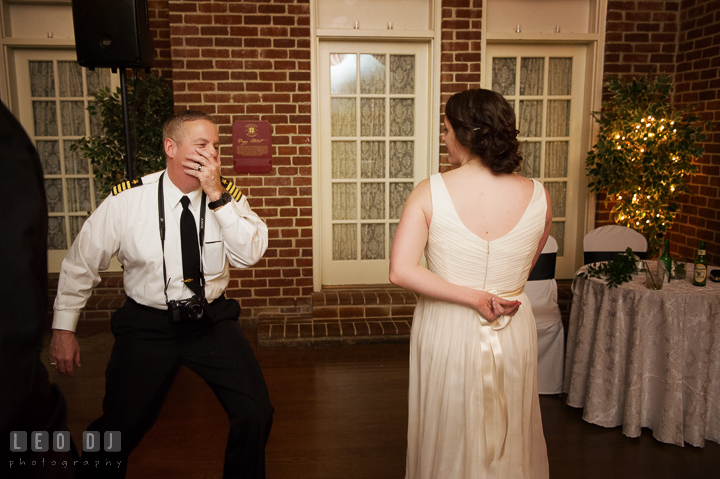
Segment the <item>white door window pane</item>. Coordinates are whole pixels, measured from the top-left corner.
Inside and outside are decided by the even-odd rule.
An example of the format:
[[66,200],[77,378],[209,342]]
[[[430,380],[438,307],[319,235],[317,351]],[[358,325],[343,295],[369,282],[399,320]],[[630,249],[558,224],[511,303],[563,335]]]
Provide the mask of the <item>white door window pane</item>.
[[333,206],[332,211],[333,220],[355,220],[357,217],[357,208],[356,204],[357,192],[357,188],[355,183],[334,183],[332,186],[332,202]]
[[541,166],[541,150],[542,146],[540,142],[522,142],[520,148],[520,152],[523,159],[521,166],[521,170],[520,174],[528,178],[537,178],[540,176]]
[[62,174],[61,167],[58,141],[46,140],[38,140],[36,143],[36,148],[38,152],[45,175],[58,175]]
[[82,67],[77,62],[59,61],[58,64],[59,90],[59,97],[83,97]]
[[111,74],[109,69],[96,69],[94,70],[86,70],[87,84],[87,92],[88,96],[94,96],[99,90],[111,86]]
[[61,101],[61,118],[62,132],[63,136],[85,136],[85,106],[83,101]]
[[544,186],[547,190],[550,197],[553,217],[565,217],[566,213],[566,206],[567,186],[566,182],[545,182]]
[[415,111],[414,113],[415,99],[400,99],[394,98],[390,100],[390,136],[396,137],[401,136],[414,136]]
[[356,100],[353,98],[331,98],[331,136],[336,137],[356,136]]
[[361,177],[365,179],[374,179],[385,178],[385,141],[361,141]]
[[[89,115],[90,135],[98,135],[102,134],[102,119],[101,115],[97,114],[95,115]],[[98,111],[96,102],[92,101],[88,101],[88,106],[92,106]]]
[[55,97],[55,85],[53,63],[52,61],[29,61],[30,93],[32,97]]
[[333,259],[341,261],[346,260],[357,260],[357,228],[356,224],[332,224],[333,250]]
[[415,86],[415,55],[390,55],[390,94],[414,94]]
[[523,137],[542,137],[542,100],[520,100],[520,112],[518,120],[519,126],[518,124],[519,135]]
[[414,141],[390,141],[390,178],[414,178]]
[[570,119],[570,100],[548,100],[547,125],[547,136],[552,137],[566,137],[569,135]]
[[83,212],[91,210],[90,189],[90,179],[79,179],[69,178],[67,181],[67,188],[68,208],[70,212]]
[[544,176],[548,178],[563,178],[567,177],[568,163],[569,158],[568,155],[569,141],[547,141],[546,146],[545,175]]
[[330,76],[331,94],[356,94],[356,88],[357,55],[353,54],[332,54],[330,57]]
[[361,98],[361,130],[360,135],[364,137],[376,137],[385,135],[385,98]]
[[65,221],[65,217],[62,216],[58,217],[48,217],[48,250],[64,250],[68,249],[68,244],[66,236]]
[[516,73],[516,67],[517,61],[515,57],[510,58],[493,58],[492,67],[492,90],[502,95],[507,96],[515,95]]
[[544,66],[544,58],[521,58],[521,65],[520,95],[529,96],[533,95],[535,96],[543,94]]
[[570,95],[572,90],[572,58],[550,58],[549,61],[548,84],[548,95]]
[[53,101],[33,101],[34,132],[36,136],[58,136],[57,110],[56,103]]
[[62,185],[62,179],[45,179],[45,187],[48,206],[48,211],[52,213],[59,213],[64,212],[63,190]]
[[409,195],[413,189],[414,185],[413,183],[390,183],[390,213],[389,215],[390,219],[400,219],[404,205]]
[[356,178],[357,160],[357,149],[355,141],[334,141],[331,143],[332,179],[347,179]]
[[386,55],[382,54],[362,54],[360,57],[360,94],[384,94],[386,90]]
[[361,219],[365,220],[370,219],[385,219],[385,183],[376,183],[362,183],[361,188]]
[[65,163],[65,173],[68,175],[87,175],[89,172],[89,161],[83,157],[80,150],[71,151],[71,146],[76,142],[69,140],[63,140]]
[[378,224],[361,224],[361,259],[366,260],[381,260],[385,258],[385,223],[380,223]]

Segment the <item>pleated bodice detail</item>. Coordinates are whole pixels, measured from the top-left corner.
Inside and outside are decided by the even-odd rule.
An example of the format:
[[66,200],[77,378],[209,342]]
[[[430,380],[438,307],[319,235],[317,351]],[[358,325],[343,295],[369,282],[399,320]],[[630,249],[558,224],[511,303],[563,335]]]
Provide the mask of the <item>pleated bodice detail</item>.
[[438,173],[430,177],[433,212],[425,254],[429,270],[451,283],[470,287],[474,289],[495,290],[501,295],[516,292],[522,289],[530,272],[531,263],[542,235],[547,205],[542,185],[533,179],[534,191],[531,199],[521,219],[512,230],[503,236],[491,241],[484,240],[466,228],[457,214],[442,176]]

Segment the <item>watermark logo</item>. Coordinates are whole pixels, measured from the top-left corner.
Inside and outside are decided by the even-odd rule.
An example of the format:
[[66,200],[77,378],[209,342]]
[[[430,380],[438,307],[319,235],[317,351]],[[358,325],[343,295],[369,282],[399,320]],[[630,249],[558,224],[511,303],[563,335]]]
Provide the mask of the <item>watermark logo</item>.
[[[33,452],[47,452],[52,448],[56,452],[66,452],[70,451],[71,440],[69,431],[54,431],[51,436],[49,432],[45,431],[34,431],[29,434],[25,431],[12,431],[10,434],[10,452],[25,452],[29,449]],[[102,449],[107,452],[121,452],[121,435],[120,431],[107,431],[102,435],[97,431],[83,431],[82,450],[85,452],[98,452]]]
[[[58,460],[51,457],[46,460],[46,457],[28,459],[23,453],[30,451],[37,453],[49,452],[51,447],[53,451],[68,453],[71,448],[71,437],[69,431],[57,431],[50,433],[46,431],[11,431],[10,436],[10,452],[20,453],[9,462],[9,469],[24,468],[28,467],[32,468],[59,467],[64,469],[68,467],[103,468],[114,467],[120,468],[123,462],[107,459],[91,461],[87,460],[79,461]],[[121,431],[107,431],[102,434],[98,431],[83,431],[82,448],[83,452],[98,452],[102,449],[107,452],[121,452]]]

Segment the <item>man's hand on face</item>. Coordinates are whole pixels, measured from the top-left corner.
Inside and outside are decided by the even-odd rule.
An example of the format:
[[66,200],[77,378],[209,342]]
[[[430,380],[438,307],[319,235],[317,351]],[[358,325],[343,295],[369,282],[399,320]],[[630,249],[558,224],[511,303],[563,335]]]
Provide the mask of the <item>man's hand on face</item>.
[[182,164],[185,169],[186,174],[196,177],[199,181],[202,189],[207,195],[210,201],[214,201],[220,198],[224,190],[223,189],[220,177],[220,172],[221,164],[219,156],[214,147],[211,145],[204,148],[195,148],[194,153],[188,154]]

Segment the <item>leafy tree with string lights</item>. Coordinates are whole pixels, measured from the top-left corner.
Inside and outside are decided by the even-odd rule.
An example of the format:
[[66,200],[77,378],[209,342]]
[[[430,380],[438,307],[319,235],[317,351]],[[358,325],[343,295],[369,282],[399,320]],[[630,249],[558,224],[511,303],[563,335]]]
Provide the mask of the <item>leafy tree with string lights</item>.
[[598,140],[586,157],[586,167],[591,178],[590,190],[595,192],[606,191],[605,203],[614,202],[611,212],[616,223],[636,230],[646,237],[650,254],[657,253],[662,243],[665,232],[670,229],[679,208],[677,200],[680,193],[691,193],[686,183],[686,176],[697,172],[693,161],[703,155],[704,150],[700,145],[706,138],[702,127],[708,128],[711,123],[700,123],[698,117],[690,114],[692,107],[674,108],[669,103],[672,87],[669,76],[661,76],[653,78],[629,79],[610,78],[606,85],[612,97],[602,105],[604,111],[592,113],[600,128]]

